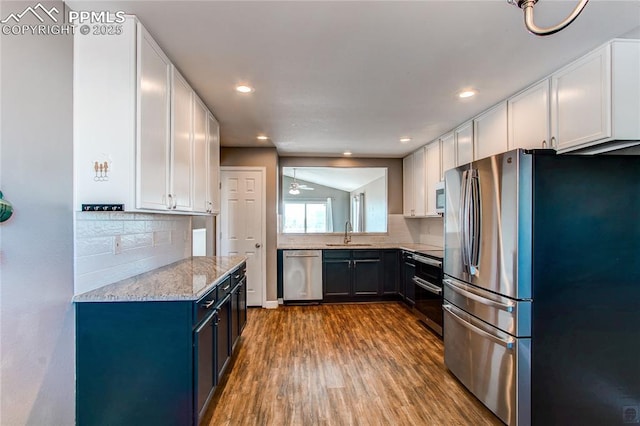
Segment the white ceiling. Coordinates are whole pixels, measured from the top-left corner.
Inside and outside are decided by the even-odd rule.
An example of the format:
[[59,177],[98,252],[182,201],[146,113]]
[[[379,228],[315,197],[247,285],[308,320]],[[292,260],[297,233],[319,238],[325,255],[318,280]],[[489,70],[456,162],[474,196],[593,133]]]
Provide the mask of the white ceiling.
[[[334,156],[350,149],[355,157],[401,157],[608,40],[631,32],[640,35],[640,0],[617,1],[592,0],[573,24],[558,34],[540,39],[525,31],[521,10],[503,0],[477,0],[473,1],[145,1],[133,2],[69,1],[71,8],[86,10],[121,10],[136,14],[220,121],[222,146],[276,146],[280,155]],[[554,25],[568,14],[577,1],[540,0],[535,9],[537,25]],[[477,96],[464,102],[455,97],[458,91],[469,86],[479,91]],[[246,96],[233,91],[237,83],[250,83],[256,91]],[[256,141],[257,134],[268,134],[270,141]],[[410,135],[412,142],[402,145],[398,139]]]
[[386,168],[355,167],[357,168],[337,167],[282,167],[283,175],[293,178],[295,169],[295,176],[296,180],[300,180],[338,189],[349,192],[362,187],[382,177],[386,176]]

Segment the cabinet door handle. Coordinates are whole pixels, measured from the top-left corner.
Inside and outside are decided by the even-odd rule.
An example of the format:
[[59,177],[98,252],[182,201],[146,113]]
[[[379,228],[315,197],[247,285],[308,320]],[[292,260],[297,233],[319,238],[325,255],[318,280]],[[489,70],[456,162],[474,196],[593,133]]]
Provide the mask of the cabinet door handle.
[[548,141],[544,140],[542,142],[542,148],[545,149],[547,148],[547,142]]
[[173,207],[173,198],[172,194],[167,194],[167,209],[172,209]]
[[177,195],[174,194],[173,201],[173,205],[172,209],[176,209],[177,205]]
[[556,148],[556,139],[555,137],[551,137],[551,148]]

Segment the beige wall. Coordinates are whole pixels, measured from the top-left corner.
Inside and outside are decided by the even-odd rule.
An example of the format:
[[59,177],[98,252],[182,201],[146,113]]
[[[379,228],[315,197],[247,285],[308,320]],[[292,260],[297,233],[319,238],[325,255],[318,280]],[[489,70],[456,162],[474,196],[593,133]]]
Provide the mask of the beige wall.
[[277,258],[276,254],[277,244],[277,222],[278,178],[278,156],[275,148],[228,148],[222,147],[220,161],[221,166],[243,166],[266,167],[266,241],[265,245],[266,253],[266,297],[267,301],[277,301]]
[[388,214],[403,214],[403,209],[402,190],[403,182],[402,159],[388,158],[345,158],[341,157],[337,158],[331,157],[282,157],[279,159],[280,167],[300,167],[304,166],[313,167],[386,167],[388,170],[387,176],[388,182],[387,194],[388,192]]

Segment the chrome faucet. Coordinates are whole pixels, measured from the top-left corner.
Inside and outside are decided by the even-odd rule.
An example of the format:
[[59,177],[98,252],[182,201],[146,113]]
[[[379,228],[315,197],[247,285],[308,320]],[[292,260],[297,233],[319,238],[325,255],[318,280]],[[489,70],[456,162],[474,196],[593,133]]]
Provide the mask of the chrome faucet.
[[351,242],[351,236],[349,233],[349,232],[353,232],[353,229],[351,224],[349,220],[347,220],[345,224],[345,228],[344,243],[345,245]]

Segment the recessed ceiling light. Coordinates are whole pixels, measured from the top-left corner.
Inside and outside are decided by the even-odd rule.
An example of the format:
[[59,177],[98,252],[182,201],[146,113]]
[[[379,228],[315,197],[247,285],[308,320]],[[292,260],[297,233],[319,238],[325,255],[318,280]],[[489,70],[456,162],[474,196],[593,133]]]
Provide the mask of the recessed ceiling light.
[[411,141],[412,139],[408,137],[404,137],[400,139],[400,142],[403,143],[407,143]]
[[257,136],[257,139],[260,140],[267,140],[269,139],[268,136],[262,135]]
[[473,96],[477,93],[473,90],[466,90],[461,92],[457,95],[461,98],[468,98]]
[[236,91],[240,92],[241,93],[250,93],[254,91],[254,88],[251,87],[246,85],[240,85],[236,86]]
[[342,154],[345,156],[351,156],[352,154],[352,152],[350,151],[346,151]]

